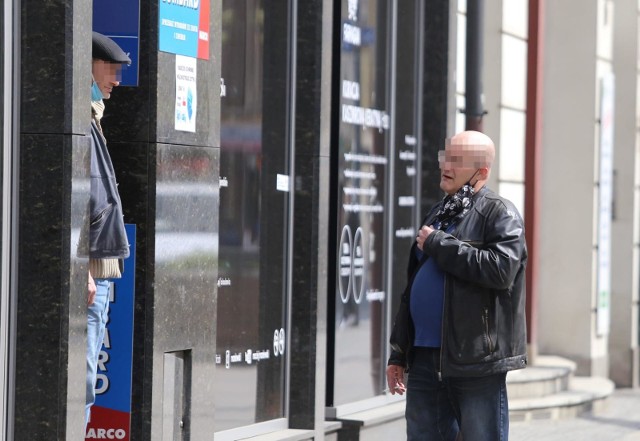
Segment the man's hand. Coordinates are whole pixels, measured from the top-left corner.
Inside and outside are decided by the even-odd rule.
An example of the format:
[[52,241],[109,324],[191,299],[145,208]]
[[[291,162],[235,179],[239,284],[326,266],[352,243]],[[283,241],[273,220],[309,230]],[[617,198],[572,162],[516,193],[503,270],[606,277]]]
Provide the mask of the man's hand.
[[416,239],[417,245],[420,250],[423,250],[423,247],[424,243],[428,237],[434,230],[431,226],[427,226],[425,225],[421,227],[421,228],[418,232]]
[[96,286],[93,278],[89,272],[88,277],[88,289],[87,304],[88,308],[91,304],[92,306],[95,300],[96,290]]
[[404,383],[404,368],[400,366],[394,365],[388,365],[386,371],[388,389],[391,394],[394,395],[397,393],[402,396],[406,390]]

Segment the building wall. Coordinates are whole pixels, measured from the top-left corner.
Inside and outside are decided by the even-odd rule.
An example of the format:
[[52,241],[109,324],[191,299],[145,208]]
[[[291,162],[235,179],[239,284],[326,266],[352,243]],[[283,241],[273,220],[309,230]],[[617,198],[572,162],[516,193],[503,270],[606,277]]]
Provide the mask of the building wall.
[[[595,273],[597,262],[598,140],[598,101],[599,79],[611,67],[610,54],[606,40],[609,30],[604,23],[605,10],[602,2],[586,4],[578,1],[547,2],[545,14],[545,45],[543,103],[543,141],[540,245],[539,316],[539,352],[566,356],[578,362],[578,373],[607,376],[606,338],[595,334]],[[583,13],[574,14],[577,7]]]
[[614,171],[615,169],[612,234],[612,266],[611,332],[609,342],[610,364],[610,377],[620,386],[637,387],[639,370],[638,357],[638,280],[639,274],[638,245],[638,208],[640,201],[638,197],[638,108],[638,2],[634,0],[616,1],[614,14],[613,67],[616,81],[615,134]]

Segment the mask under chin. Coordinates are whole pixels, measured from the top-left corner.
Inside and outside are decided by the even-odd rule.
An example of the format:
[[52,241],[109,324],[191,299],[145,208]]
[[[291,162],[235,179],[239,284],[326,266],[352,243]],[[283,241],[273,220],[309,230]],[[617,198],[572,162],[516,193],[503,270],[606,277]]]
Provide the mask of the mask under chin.
[[92,101],[99,101],[103,99],[104,97],[98,85],[95,81],[92,82],[91,93],[91,97]]

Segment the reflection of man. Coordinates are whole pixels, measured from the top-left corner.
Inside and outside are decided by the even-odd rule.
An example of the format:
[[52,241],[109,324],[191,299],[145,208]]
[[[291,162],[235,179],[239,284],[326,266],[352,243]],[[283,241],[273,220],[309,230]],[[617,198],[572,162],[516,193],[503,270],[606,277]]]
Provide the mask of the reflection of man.
[[522,219],[511,202],[500,197],[485,187],[495,155],[494,145],[490,138],[480,132],[466,131],[453,137],[439,156],[441,174],[440,187],[448,194],[425,218],[410,255],[409,273],[414,275],[409,288],[410,321],[413,326],[412,347],[403,352],[393,351],[387,369],[387,382],[392,394],[405,392],[403,373],[408,366],[406,414],[408,440],[455,440],[460,432],[465,441],[494,441],[507,439],[509,426],[505,372],[526,367],[524,274],[527,256]]
[[98,358],[102,345],[108,316],[110,279],[121,277],[121,259],[129,257],[129,246],[124,226],[121,203],[114,171],[100,123],[104,108],[103,99],[109,99],[113,88],[118,86],[122,64],[130,63],[130,59],[114,41],[103,35],[93,32],[92,43],[92,80],[91,165],[90,213],[90,254],[88,290],[87,361],[85,427],[90,418],[90,410],[95,400],[95,392]]

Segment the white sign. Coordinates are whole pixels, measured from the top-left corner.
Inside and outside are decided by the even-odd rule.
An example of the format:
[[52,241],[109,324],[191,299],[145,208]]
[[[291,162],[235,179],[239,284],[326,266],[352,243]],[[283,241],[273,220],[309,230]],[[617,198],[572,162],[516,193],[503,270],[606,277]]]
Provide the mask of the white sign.
[[290,184],[289,177],[288,175],[278,174],[277,173],[276,188],[279,191],[289,192],[290,188]]
[[596,309],[596,333],[601,336],[609,333],[610,326],[611,278],[611,236],[612,202],[613,156],[614,121],[614,101],[615,85],[613,73],[601,78],[600,138],[599,203],[598,230],[598,259]]
[[175,129],[183,131],[192,132],[196,132],[197,98],[197,58],[176,55],[176,89],[175,112]]

